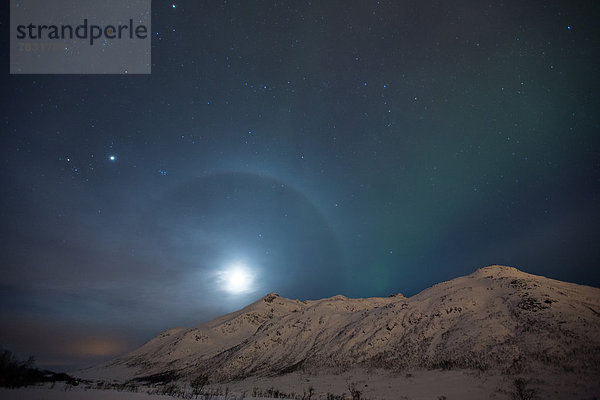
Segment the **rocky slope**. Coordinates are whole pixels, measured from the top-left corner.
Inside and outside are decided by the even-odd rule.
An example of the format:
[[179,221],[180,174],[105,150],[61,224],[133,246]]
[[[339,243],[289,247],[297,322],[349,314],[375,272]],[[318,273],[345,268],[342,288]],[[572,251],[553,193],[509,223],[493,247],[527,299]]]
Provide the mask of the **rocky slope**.
[[80,374],[89,377],[110,377],[123,379],[165,373],[178,377],[186,377],[203,371],[210,375],[212,381],[237,379],[254,375],[281,374],[297,370],[318,371],[340,371],[353,367],[381,368],[397,370],[407,368],[464,368],[518,373],[540,368],[560,369],[577,373],[600,371],[600,289],[531,275],[510,267],[492,266],[480,269],[469,275],[438,284],[410,298],[401,295],[385,298],[351,299],[341,296],[314,301],[289,300],[272,293],[245,308],[192,329],[180,328],[166,331],[131,353]]

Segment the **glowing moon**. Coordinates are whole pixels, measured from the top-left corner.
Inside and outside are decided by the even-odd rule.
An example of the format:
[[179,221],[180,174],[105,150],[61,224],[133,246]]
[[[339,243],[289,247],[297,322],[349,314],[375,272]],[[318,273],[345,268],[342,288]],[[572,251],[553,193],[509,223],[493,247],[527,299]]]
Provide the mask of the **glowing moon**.
[[232,294],[239,294],[251,291],[254,277],[251,271],[243,263],[236,263],[220,273],[221,286],[223,290]]

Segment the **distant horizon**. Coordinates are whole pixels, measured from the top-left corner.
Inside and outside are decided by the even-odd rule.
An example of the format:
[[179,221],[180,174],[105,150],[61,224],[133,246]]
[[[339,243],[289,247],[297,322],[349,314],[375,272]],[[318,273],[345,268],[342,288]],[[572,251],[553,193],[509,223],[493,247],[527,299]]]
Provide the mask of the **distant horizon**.
[[[288,298],[275,292],[270,292],[255,299],[237,309],[225,313],[203,321],[199,321],[197,324],[189,326],[172,326],[155,333],[142,343],[122,353],[114,355],[108,358],[83,366],[83,364],[74,364],[70,366],[59,365],[59,369],[52,369],[50,364],[47,368],[40,365],[40,368],[52,370],[54,372],[60,372],[73,373],[80,370],[95,367],[106,362],[124,355],[138,348],[162,333],[170,330],[182,328],[183,329],[188,329],[205,324],[225,315],[236,313],[253,304],[272,295],[276,295],[288,300],[307,301],[314,301],[325,300],[340,296],[344,297],[350,300],[354,300],[374,298],[386,298],[393,297],[397,295],[401,295],[409,299],[426,290],[431,288],[437,284],[468,276],[482,269],[493,267],[503,267],[512,268],[520,272],[531,275],[557,280],[550,276],[545,276],[534,274],[528,272],[512,266],[496,264],[491,264],[477,268],[470,273],[465,275],[461,275],[447,280],[437,282],[414,293],[408,296],[400,292],[391,294],[387,296],[348,297],[342,294],[337,294],[329,297],[309,299],[300,299]],[[558,280],[562,282],[585,286],[591,286],[574,282],[570,282]],[[20,357],[25,360],[28,357]],[[599,288],[594,286],[590,287]]]
[[14,353],[20,359],[24,360],[32,355],[36,360],[36,364],[39,368],[53,371],[59,373],[63,372],[68,373],[97,366],[113,359],[124,355],[138,348],[161,333],[172,329],[183,328],[187,329],[207,323],[215,319],[225,315],[237,312],[250,305],[272,294],[291,300],[306,301],[315,301],[322,300],[338,296],[342,296],[351,299],[382,298],[391,297],[399,294],[404,296],[408,299],[426,290],[439,283],[445,282],[454,279],[467,276],[481,269],[496,266],[513,268],[521,272],[528,274],[557,280],[568,283],[599,288],[599,286],[588,285],[584,283],[565,281],[552,276],[538,275],[513,266],[497,264],[491,264],[476,268],[469,273],[452,277],[431,284],[410,294],[401,292],[392,293],[382,296],[373,296],[351,297],[341,293],[335,294],[327,297],[313,298],[293,298],[284,296],[276,292],[270,292],[260,296],[256,297],[245,304],[220,314],[210,317],[201,319],[195,323],[185,325],[169,326],[154,332],[150,332],[147,337],[142,339],[138,342],[132,343],[130,347],[120,352],[107,356],[79,360],[78,362],[68,365],[58,362],[39,362],[38,357],[34,354],[26,352],[17,352],[9,348],[2,347],[2,343],[0,343],[0,348],[4,348]]

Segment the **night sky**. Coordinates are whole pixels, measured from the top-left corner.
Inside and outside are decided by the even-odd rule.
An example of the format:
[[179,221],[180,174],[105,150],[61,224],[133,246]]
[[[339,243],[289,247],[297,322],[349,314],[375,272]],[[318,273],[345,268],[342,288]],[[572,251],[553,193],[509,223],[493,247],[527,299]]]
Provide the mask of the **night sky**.
[[[152,75],[9,75],[8,4],[3,4],[0,15],[2,38],[0,212],[0,344],[24,356],[34,354],[40,365],[60,370],[89,365],[131,350],[168,327],[195,325],[248,304],[272,291],[291,298],[312,299],[342,294],[352,297],[412,295],[435,283],[466,274],[489,264],[511,265],[527,272],[600,287],[600,163],[599,96],[600,4],[596,1],[249,1],[200,1],[152,2]],[[242,283],[232,288],[227,274],[242,272]]]

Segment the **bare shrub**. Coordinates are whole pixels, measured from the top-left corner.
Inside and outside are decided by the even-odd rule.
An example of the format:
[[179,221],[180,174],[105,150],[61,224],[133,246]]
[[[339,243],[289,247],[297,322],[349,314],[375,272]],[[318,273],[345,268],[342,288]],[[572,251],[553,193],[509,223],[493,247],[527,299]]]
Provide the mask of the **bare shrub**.
[[518,378],[514,380],[514,391],[512,394],[512,400],[534,400],[537,396],[537,390],[532,388],[528,387],[530,381],[522,378]]
[[170,396],[175,397],[179,395],[180,393],[180,389],[174,384],[169,384],[164,386],[161,392],[161,394]]
[[352,397],[352,400],[360,400],[362,392],[357,389],[356,388],[356,383],[353,382],[348,385],[348,389]]
[[192,392],[196,399],[197,399],[199,394],[201,394],[204,388],[208,383],[209,382],[208,375],[204,374],[200,374],[195,378],[191,381],[191,386],[193,390],[193,392]]
[[311,400],[313,395],[314,395],[314,387],[310,386],[308,389],[308,391],[305,391],[302,397],[302,400]]

